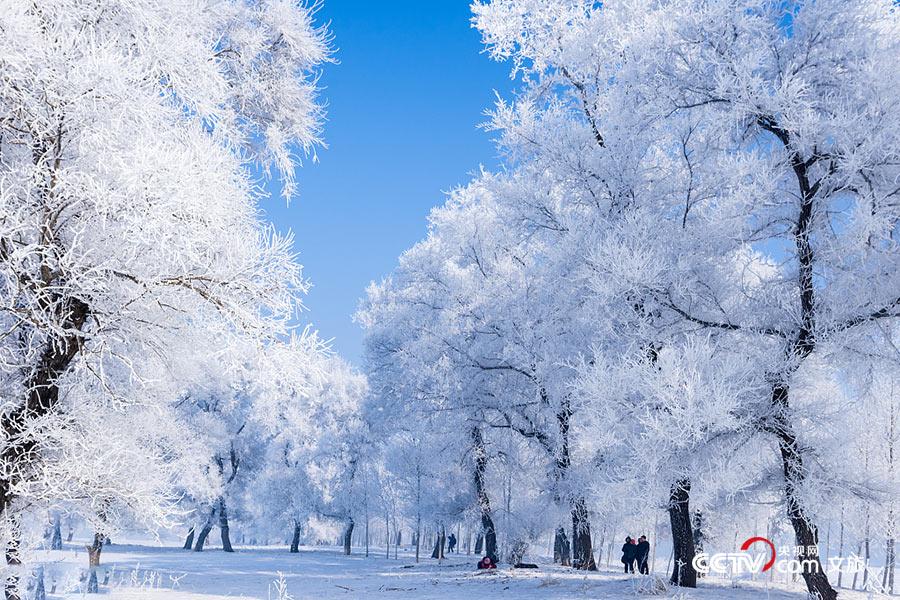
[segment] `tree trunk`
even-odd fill
[[[868,580],[869,574],[868,567],[871,555],[870,548],[870,536],[869,515],[867,509],[865,530],[864,549],[864,566],[862,584],[862,589],[867,589]]]
[[[578,569],[592,571],[598,570],[593,555],[591,532],[588,512],[585,499],[579,496],[573,503],[571,515],[572,515],[573,531],[573,566]]]
[[[474,469],[474,478],[476,497],[480,513],[482,531],[479,537],[479,542],[483,539],[484,543],[484,552],[494,563],[498,561],[496,532],[492,516],[491,504],[486,487],[485,478],[487,463],[487,453],[480,427],[473,427],[472,434]],[[481,553],[481,544],[476,542],[476,555]]]
[[[7,465],[6,475],[0,476],[0,519],[15,523],[17,515],[9,514],[14,500],[11,489],[33,465],[37,439],[28,432],[33,421],[57,411],[59,396],[58,379],[64,374],[81,347],[83,337],[77,333],[72,333],[61,339],[50,337],[30,377],[24,382],[26,391],[24,401],[14,409],[3,412],[0,416],[0,425],[5,443],[0,456],[0,463]],[[64,329],[80,333],[89,315],[89,307],[77,298],[62,299],[58,304],[61,315],[66,315],[63,321]],[[18,577],[13,568],[5,581],[6,600],[19,600]],[[14,542],[6,551],[7,566],[21,566],[18,543]],[[44,281],[47,286],[52,285],[52,278]]]
[[[53,550],[62,550],[61,520],[59,514],[56,514],[54,518],[51,540],[50,547]]]
[[[696,588],[697,574],[693,564],[695,551],[689,505],[690,481],[685,479],[675,483],[670,490],[670,500],[668,510],[670,517],[673,545],[673,569],[670,581],[675,585],[683,587]]]
[[[431,557],[434,559],[445,559],[444,547],[446,542],[446,534],[445,529],[442,524],[436,537],[435,542],[434,548]]]
[[[223,552],[234,552],[230,539],[229,524],[227,514],[227,508],[224,496],[219,498],[219,523]]]
[[[101,553],[103,548],[104,536],[99,533],[95,533],[92,545],[85,546],[88,552],[90,574],[87,589],[87,593],[99,593],[99,585],[97,577],[97,568],[100,564]]]
[[[94,536],[93,543],[87,546],[89,562],[89,567],[96,567],[100,565],[100,559],[103,547],[104,537],[101,533],[95,533]]]
[[[560,527],[555,531],[554,542],[554,562],[564,566],[571,566],[570,545],[564,527]]]
[[[693,515],[693,532],[694,548],[695,554],[702,553],[704,548],[704,520],[702,511],[696,510]],[[697,575],[698,579],[704,577],[703,573],[698,572]]]
[[[588,509],[584,496],[577,495],[570,499],[571,514],[573,527],[572,532],[573,567],[582,570],[596,571],[597,567],[594,559]],[[558,482],[562,482],[567,476],[571,462],[569,443],[570,420],[573,413],[568,397],[566,397],[556,415],[560,438],[560,442],[556,459],[556,475]],[[541,396],[547,398],[546,390],[541,389]]]
[[[610,567],[610,563],[614,550],[615,543],[617,539],[617,530],[613,528],[613,533],[609,544],[607,550],[607,554],[606,567],[609,568]],[[654,552],[657,545],[655,542],[653,545]]]
[[[478,533],[476,537],[475,547],[474,550],[476,555],[480,555],[482,552],[484,544],[484,537],[482,533]]]
[[[843,565],[844,537],[844,528],[843,507],[842,505],[841,513],[841,517],[839,539],[839,559],[841,559],[839,565],[837,584],[837,587],[840,588],[842,584],[843,569]]]
[[[301,534],[301,526],[299,522],[295,520],[292,539],[290,547],[290,553],[299,553],[299,546]]]
[[[694,512],[693,521],[693,536],[695,552],[699,553],[703,551],[704,543],[704,534],[703,529],[704,523],[702,511],[698,510]]]
[[[351,516],[347,522],[345,528],[343,539],[344,553],[346,555],[351,555],[351,546],[353,530],[355,525]]]
[[[785,483],[785,493],[787,504],[787,512],[795,533],[796,545],[802,547],[818,546],[818,532],[805,513],[800,501],[798,489],[802,487],[806,474],[799,443],[787,419],[786,411],[788,406],[788,387],[784,384],[778,383],[773,386],[773,405],[778,411],[774,431],[778,439]],[[837,594],[830,584],[818,556],[799,557],[803,562],[803,576],[809,593],[820,600],[836,600]]]
[[[207,538],[211,531],[212,530],[215,517],[217,511],[215,507],[211,509],[210,513],[199,534],[197,537],[194,549],[195,552],[199,552],[203,551]]]
[[[595,541],[594,545],[597,549],[596,563],[601,565],[603,558],[602,560],[603,549],[605,544],[606,536],[606,528],[605,525],[601,532],[599,544]]]
[[[884,591],[891,595],[894,595],[894,574],[896,562],[895,549],[895,539],[892,537],[886,541],[886,548],[885,569],[882,586]]]
[[[796,545],[801,547],[818,546],[818,531],[805,512],[798,495],[807,476],[799,443],[790,421],[789,376],[815,350],[817,313],[814,251],[812,243],[812,225],[814,218],[814,206],[820,186],[811,182],[809,172],[813,163],[800,154],[794,144],[789,131],[785,129],[771,116],[762,115],[757,118],[757,124],[777,138],[788,153],[792,169],[797,179],[800,202],[793,231],[798,267],[799,327],[784,356],[790,372],[782,374],[772,387],[772,401],[773,417],[765,429],[774,434],[778,441],[782,463],[788,516],[795,533]],[[803,575],[809,595],[820,600],[836,600],[837,594],[830,584],[818,556],[803,557]]]
[[[39,566],[36,572],[35,579],[35,590],[33,596],[33,600],[47,600],[44,579],[44,570],[43,566]]]
[[[195,527],[191,526],[186,537],[186,540],[183,546],[183,550],[191,550],[194,541],[195,533]]]
[[[386,559],[390,559],[391,532],[390,531],[390,519],[388,514],[385,514],[385,528],[386,550]]]

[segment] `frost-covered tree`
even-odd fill
[[[397,270],[381,284],[371,287],[360,317],[367,330],[369,372],[374,394],[395,407],[402,415],[415,414],[442,421],[444,427],[468,434],[474,472],[476,503],[486,509],[492,505],[487,490],[498,482],[485,482],[486,448],[504,432],[519,436],[537,449],[544,480],[541,487],[570,509],[576,565],[593,569],[589,514],[580,468],[588,464],[573,449],[569,433],[575,409],[571,397],[575,363],[580,351],[591,346],[590,306],[583,287],[572,280],[570,262],[558,259],[556,243],[565,226],[533,208],[558,199],[557,190],[539,177],[484,177],[455,193],[445,207],[433,211],[429,237],[404,254]],[[484,530],[495,530],[489,511],[483,511]],[[515,489],[526,498],[532,490]]]
[[[16,524],[27,504],[53,502],[56,492],[44,482],[51,471],[67,482],[90,482],[84,474],[100,467],[87,461],[62,461],[59,437],[93,425],[86,419],[113,412],[128,414],[133,403],[164,406],[177,398],[153,388],[166,372],[166,347],[199,331],[215,332],[222,339],[266,340],[283,334],[305,286],[286,240],[261,225],[255,203],[257,193],[247,167],[255,162],[278,171],[289,194],[294,180],[292,146],[311,150],[318,141],[321,116],[315,101],[315,68],[329,57],[325,32],[313,25],[310,9],[283,1],[208,0],[203,2],[131,3],[112,0],[88,3],[63,0],[37,3],[4,2],[0,11],[0,319],[0,385],[3,397],[0,502],[8,560],[17,563]],[[85,484],[82,495],[106,503],[104,492]]]
[[[187,435],[196,438],[205,451],[196,456],[197,463],[205,472],[203,479],[212,480],[214,489],[189,483],[184,491],[192,497],[197,523],[190,528],[184,547],[201,551],[211,530],[218,524],[224,549],[231,552],[229,533],[229,514],[244,507],[240,505],[258,473],[266,467],[272,441],[286,428],[299,434],[299,420],[287,417],[308,408],[299,401],[315,392],[323,375],[323,345],[316,334],[308,328],[284,341],[278,341],[263,347],[245,344],[234,344],[207,357],[197,353],[180,361],[177,376],[184,390],[176,405]],[[208,339],[206,347],[216,348],[220,345]]]
[[[297,367],[299,357],[284,353],[281,360],[271,365],[277,384],[271,389],[272,403],[255,403],[264,409],[263,433],[266,437],[264,454],[260,460],[261,466],[249,481],[244,494],[252,524],[264,531],[281,533],[290,532],[292,552],[297,552],[304,530],[309,530],[313,522],[332,521],[345,528],[360,513],[357,472],[361,463],[368,462],[366,430],[362,417],[363,405],[367,398],[368,388],[364,377],[337,356],[319,356],[313,376]]]

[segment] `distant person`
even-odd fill
[[[478,569],[497,569],[496,563],[492,560],[490,556],[485,556],[478,564]]]
[[[455,552],[454,551],[456,547],[457,541],[457,540],[454,534],[452,533],[451,533],[448,539],[448,545],[449,553]]]
[[[650,544],[645,535],[640,536],[640,537],[636,547],[636,558],[639,572],[646,575],[649,574],[649,568],[648,563],[650,548]]]
[[[637,547],[634,540],[629,535],[625,540],[622,550],[623,554],[621,560],[625,567],[625,573],[632,573],[636,572],[634,568],[635,564]]]

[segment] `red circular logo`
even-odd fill
[[[772,568],[776,559],[776,552],[774,544],[766,538],[757,536],[749,538],[741,545],[741,551],[746,551],[752,544],[759,542],[765,543],[769,547],[771,554],[769,561],[762,567],[762,573]]]

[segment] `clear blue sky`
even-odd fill
[[[321,79],[328,116],[324,134],[329,148],[319,151],[319,164],[306,163],[299,172],[299,194],[287,207],[275,188],[262,206],[279,231],[293,230],[301,264],[314,286],[306,300],[306,317],[327,338],[334,338],[333,347],[350,362],[361,365],[362,332],[351,318],[369,281],[381,279],[393,269],[400,253],[425,235],[429,209],[444,202],[444,193],[467,181],[481,164],[493,169],[499,162],[490,134],[476,127],[485,120],[484,111],[494,105],[494,89],[506,96],[511,87],[508,64],[498,64],[483,53],[478,32],[470,27],[469,0],[393,0],[389,2],[368,2],[353,0],[326,0],[318,15],[320,22],[330,21],[339,64],[327,65]]]

